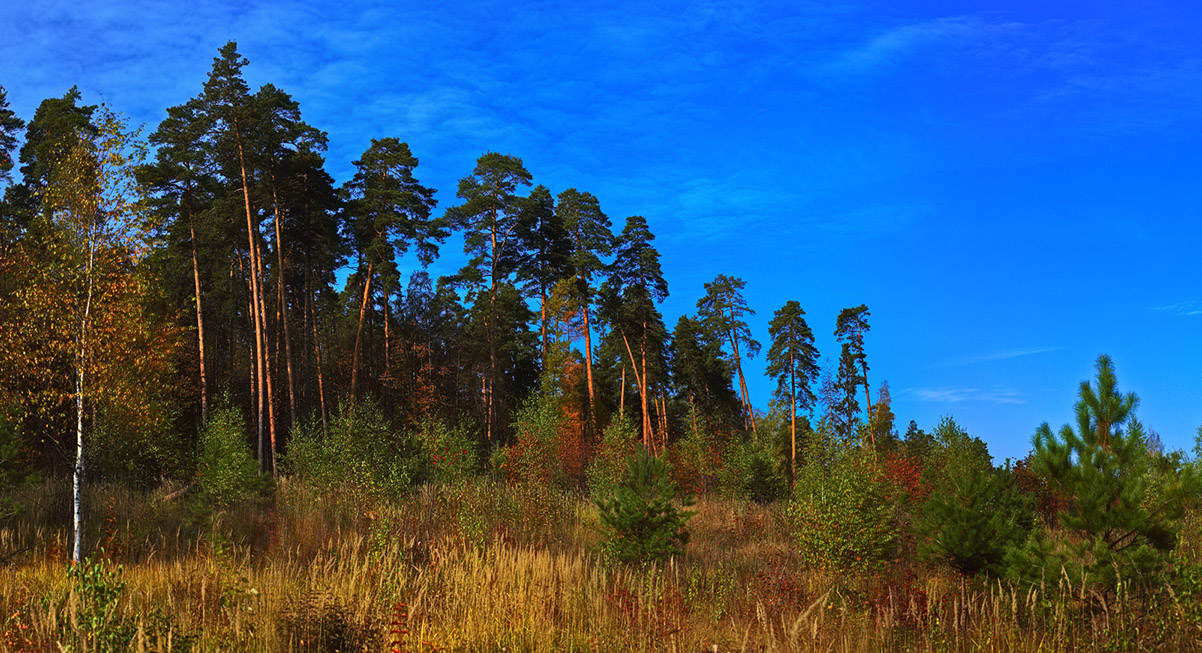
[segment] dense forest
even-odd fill
[[[613,220],[586,190],[546,188],[511,154],[483,152],[452,198],[436,198],[403,134],[375,137],[340,186],[326,170],[326,137],[288,93],[268,83],[252,93],[242,74],[248,64],[232,42],[222,47],[196,93],[142,133],[107,105],[88,105],[76,89],[43,101],[32,116],[15,116],[0,87],[0,522],[0,559],[19,570],[0,582],[0,626],[8,650],[239,650],[554,650],[1035,649],[1196,647],[1202,632],[1202,526],[1196,518],[1200,465],[1186,453],[1168,452],[1136,417],[1138,397],[1118,391],[1115,362],[1103,354],[1063,429],[1040,426],[1025,460],[999,462],[949,415],[936,425],[897,424],[887,383],[871,377],[870,309],[853,298],[839,315],[809,316],[796,300],[779,307],[750,307],[737,271],[723,270],[696,292],[696,312],[667,325],[658,308],[670,292],[646,217]],[[756,406],[743,369],[762,349],[776,388],[770,403]],[[467,264],[454,275],[434,278],[426,271],[452,233],[462,235]],[[834,332],[840,347],[822,368],[814,332]],[[753,333],[747,317],[773,310],[768,334]]]

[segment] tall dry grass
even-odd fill
[[[482,480],[452,486],[423,488],[397,504],[377,503],[352,494],[320,495],[299,482],[284,480],[272,499],[255,500],[226,511],[207,512],[185,501],[160,502],[168,488],[149,494],[116,486],[95,487],[88,495],[91,552],[125,584],[109,613],[96,617],[91,591],[68,575],[63,553],[67,548],[68,487],[49,481],[23,498],[29,510],[0,530],[0,552],[8,566],[0,576],[0,643],[12,651],[103,650],[110,631],[124,628],[133,651],[201,651],[984,651],[1199,650],[1202,631],[1197,599],[1162,593],[1155,600],[1118,594],[1104,605],[1058,578],[1028,589],[899,564],[873,576],[848,577],[802,569],[780,508],[702,499],[691,523],[692,540],[683,558],[650,566],[611,566],[597,556],[597,512],[587,500],[543,489],[512,488]]]

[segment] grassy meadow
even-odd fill
[[[598,511],[593,502],[571,493],[473,478],[453,484],[424,486],[397,502],[379,502],[353,493],[323,492],[285,477],[270,496],[253,498],[223,510],[210,510],[187,498],[163,501],[170,488],[147,492],[114,485],[92,487],[85,502],[98,514],[88,538],[91,560],[78,572],[68,572],[70,484],[54,480],[20,490],[27,509],[0,531],[6,569],[0,576],[3,647],[10,651],[96,651],[116,648],[143,651],[854,651],[894,650],[959,651],[1202,650],[1202,605],[1170,590],[1134,597],[1119,591],[1109,603],[1059,577],[1025,589],[985,576],[972,578],[899,560],[873,573],[836,574],[807,569],[799,559],[784,506],[702,498],[696,502],[685,554],[658,564],[611,563],[599,554]],[[1198,556],[1200,541],[1183,536],[1177,557]]]

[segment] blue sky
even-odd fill
[[[448,207],[458,181],[488,149],[521,156],[537,181],[557,192],[572,186],[595,194],[619,231],[626,215],[643,214],[656,234],[672,295],[662,308],[669,325],[694,306],[704,283],[721,273],[745,278],[756,333],[765,345],[771,313],[792,298],[803,304],[823,354],[837,360],[833,321],[841,308],[866,303],[872,311],[868,348],[871,382],[889,380],[901,429],[910,418],[928,429],[947,413],[988,444],[998,459],[1024,455],[1037,424],[1070,422],[1076,390],[1101,352],[1115,358],[1121,388],[1141,395],[1140,417],[1172,447],[1189,449],[1202,418],[1202,264],[1196,252],[1202,229],[1202,8],[1186,2],[1033,2],[539,3],[247,2],[18,2],[7,5],[0,26],[0,77],[14,109],[28,119],[39,101],[77,84],[89,102],[103,100],[152,129],[172,106],[197,94],[219,47],[232,38],[252,64],[245,70],[252,87],[272,81],[298,99],[306,120],[330,133],[329,169],[340,183],[372,137],[398,136],[422,159],[418,175]],[[753,403],[765,407],[771,388],[760,357],[751,363]],[[459,244],[449,241],[435,273],[459,267]]]

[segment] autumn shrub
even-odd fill
[[[651,455],[643,447],[638,447],[636,453],[628,459],[626,474],[609,497],[597,501],[604,538],[602,549],[607,557],[620,561],[648,561],[679,555],[688,541],[687,521],[695,513],[685,509],[690,503],[686,497],[679,509],[675,502],[677,490],[671,479],[671,465],[665,459]]]
[[[879,568],[891,558],[898,533],[895,521],[895,496],[873,456],[856,444],[836,439],[820,428],[806,448],[804,463],[799,469],[793,498],[788,509],[803,562],[814,567],[838,571],[861,571]]]
[[[413,432],[419,444],[429,472],[429,478],[437,482],[450,482],[464,479],[478,472],[480,467],[480,459],[475,438],[471,432],[462,426],[448,426],[443,420],[427,417],[419,422]]]
[[[695,495],[705,494],[720,487],[724,465],[724,456],[720,438],[707,430],[698,428],[691,431],[670,447],[670,457],[673,463],[673,478],[681,489]]]
[[[198,463],[198,483],[207,502],[217,506],[229,506],[247,497],[268,490],[269,480],[259,473],[259,464],[253,458],[246,436],[246,424],[239,409],[224,402],[212,411],[201,433],[201,451]]]
[[[626,472],[629,460],[638,445],[638,435],[633,423],[625,415],[617,415],[603,431],[597,450],[586,471],[587,487],[593,498],[609,495],[622,480]]]
[[[563,472],[559,457],[559,432],[564,426],[564,417],[558,396],[536,394],[523,403],[516,413],[513,424],[514,432],[513,442],[505,448],[499,456],[494,457],[494,464],[509,481],[517,483],[532,483],[546,486],[563,481]]]

